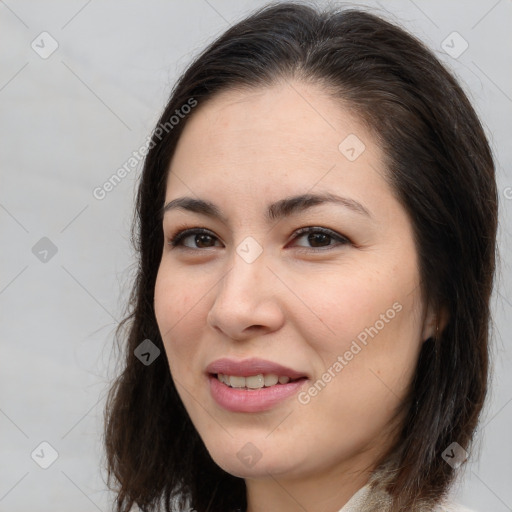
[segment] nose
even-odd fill
[[[277,291],[278,281],[272,272],[267,268],[263,254],[250,264],[234,252],[229,270],[217,284],[214,302],[207,316],[207,323],[215,330],[232,339],[241,341],[256,336],[260,336],[278,330],[284,324],[284,315],[279,303]]]

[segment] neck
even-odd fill
[[[248,512],[267,512],[271,510],[278,510],[282,512],[303,512],[307,511],[324,512],[338,512],[350,499],[356,492],[368,482],[370,471],[346,471],[336,468],[322,473],[318,472],[314,474],[296,478],[282,478],[268,474],[268,478],[246,479]]]

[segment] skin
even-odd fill
[[[184,241],[188,247],[164,245],[155,288],[155,311],[174,382],[192,420],[214,461],[226,471],[246,480],[249,512],[314,510],[320,512],[337,512],[366,481],[378,458],[394,442],[390,425],[394,412],[408,390],[422,343],[435,331],[433,314],[422,304],[417,256],[411,222],[386,180],[383,153],[359,120],[318,86],[295,81],[262,88],[221,92],[196,110],[185,127],[172,160],[166,186],[166,202],[185,195],[214,202],[226,218],[226,223],[199,213],[176,208],[164,214],[163,227],[166,242],[178,229],[199,227],[212,231],[212,237],[202,244],[193,234]],[[394,304],[402,307],[364,346],[307,404],[302,404],[296,395],[261,413],[228,412],[212,399],[205,371],[207,365],[220,357],[243,358],[260,357],[299,370],[311,377],[300,390],[307,390],[348,350],[359,334],[382,318]],[[369,211],[370,217],[338,204],[325,203],[270,223],[264,215],[268,204],[295,194],[329,192],[358,201]],[[306,226],[325,227],[351,240],[343,244],[328,236],[314,249],[306,235],[294,235],[295,231]],[[350,134],[355,134],[367,147],[357,159],[350,162],[337,146]],[[236,247],[248,236],[252,236],[264,251],[250,264],[237,254]],[[236,455],[250,441],[262,455],[259,461],[249,468]]]

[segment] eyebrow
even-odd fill
[[[315,206],[327,203],[332,203],[340,205],[349,209],[358,214],[371,218],[372,216],[368,209],[356,200],[329,193],[313,194],[308,193],[300,195],[293,196],[282,199],[269,205],[267,209],[266,216],[267,221],[272,221],[290,216],[304,211]],[[164,206],[161,211],[162,219],[166,212],[176,209],[181,209],[205,215],[219,220],[228,225],[227,219],[216,205],[209,201],[188,197],[180,197],[171,201]]]

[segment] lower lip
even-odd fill
[[[214,400],[222,407],[227,410],[234,412],[247,412],[252,413],[264,411],[269,409],[296,393],[303,386],[307,379],[302,379],[284,384],[277,384],[274,386],[253,390],[232,388],[219,381],[217,377],[213,375],[209,375],[210,391]]]

